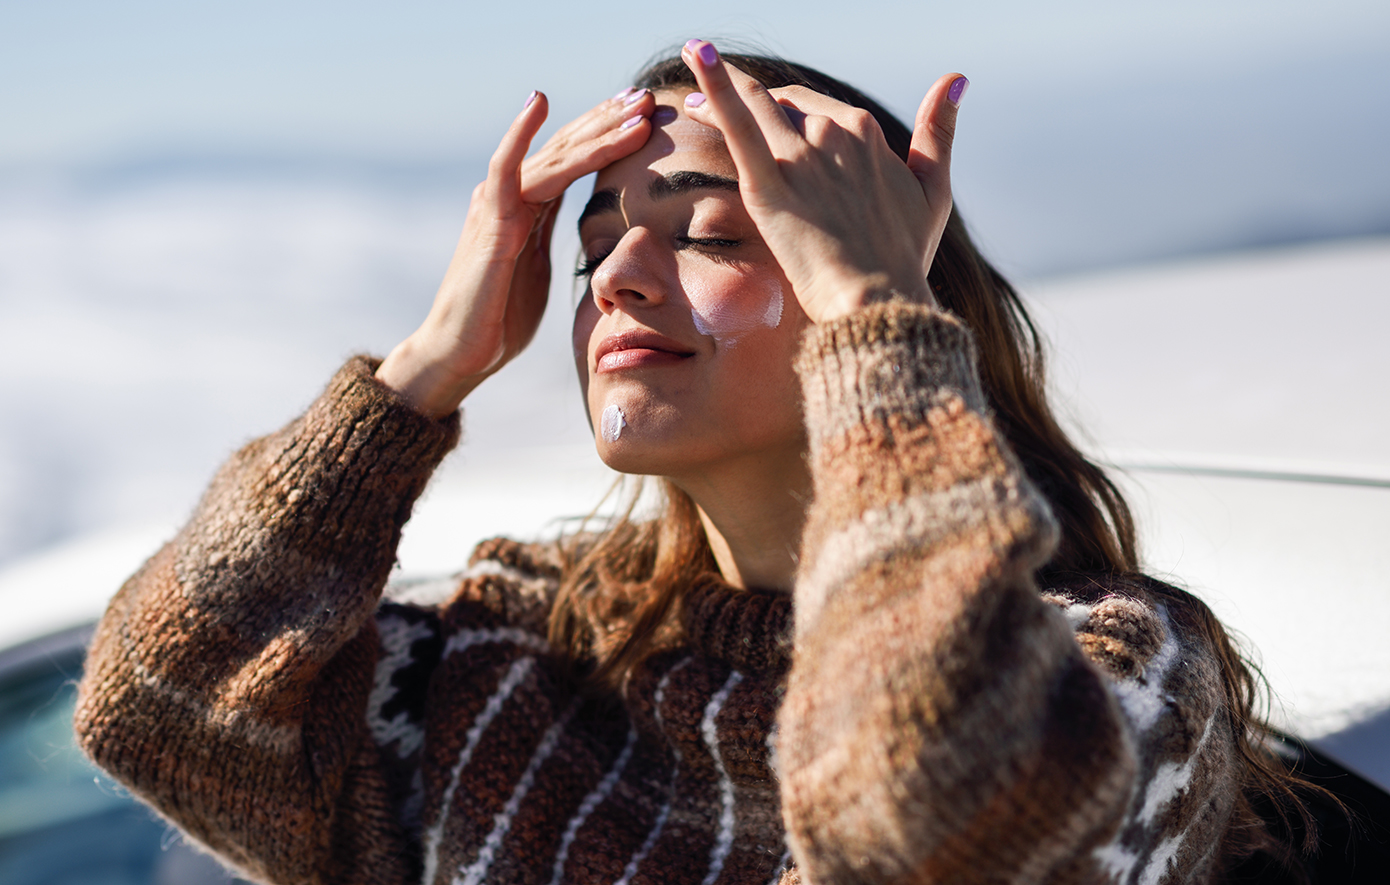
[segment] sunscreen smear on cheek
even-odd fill
[[[601,414],[600,429],[601,437],[609,443],[616,442],[620,437],[622,429],[627,425],[623,411],[615,404],[607,405]]]
[[[774,280],[752,292],[714,294],[708,287],[693,279],[685,283],[686,293],[691,305],[692,320],[698,333],[714,338],[720,345],[733,346],[748,333],[761,327],[776,328],[780,323],[783,314],[784,302],[781,286]]]

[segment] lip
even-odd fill
[[[649,330],[633,330],[608,336],[601,341],[595,353],[595,370],[597,374],[625,369],[662,365],[679,362],[693,356],[694,352],[672,339]]]

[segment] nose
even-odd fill
[[[591,294],[600,311],[606,314],[619,310],[629,312],[664,302],[667,294],[660,252],[653,234],[644,228],[634,226],[625,233],[612,252],[602,262],[591,277]]]

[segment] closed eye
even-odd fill
[[[589,279],[607,257],[612,254],[612,249],[589,258],[586,258],[574,272],[574,277],[582,279]]]
[[[733,248],[743,244],[741,240],[709,237],[695,237],[681,236],[676,238],[677,243],[682,247]]]
[[[679,248],[727,249],[741,246],[743,241],[734,239],[711,237],[700,237],[678,236],[676,242]],[[595,255],[584,260],[574,273],[576,278],[585,279],[590,279],[602,263],[612,254],[612,249]]]

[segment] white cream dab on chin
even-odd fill
[[[600,430],[602,438],[609,443],[615,442],[619,439],[623,427],[627,426],[624,414],[617,405],[609,404],[601,414]]]

